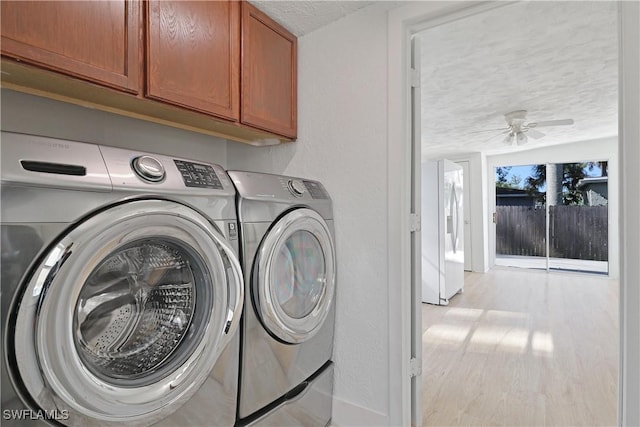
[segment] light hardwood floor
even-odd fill
[[[618,282],[601,276],[555,273],[517,269],[497,268],[485,274],[465,273],[465,292],[453,297],[449,306],[423,305],[423,422],[425,426],[477,426],[492,425],[515,426],[594,426],[615,425],[617,420],[618,364]]]

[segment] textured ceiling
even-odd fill
[[[442,157],[471,152],[500,153],[617,135],[618,77],[617,4],[612,1],[573,1],[567,2],[525,1],[503,6],[426,30],[419,35],[421,46],[422,143],[424,158]],[[252,0],[251,2],[297,36],[302,36],[373,3],[389,3],[389,8],[401,6],[406,2],[299,0]],[[539,139],[530,138],[527,144],[519,147],[504,145],[498,132],[475,133],[487,129],[506,128],[504,114],[515,110],[528,110],[527,122],[571,118],[575,120],[575,125],[538,128],[546,135]]]
[[[618,80],[617,31],[617,11],[615,2],[557,2],[535,1],[512,4],[426,30],[420,34],[421,50],[422,142],[424,158],[431,158],[469,152],[497,153],[617,135]],[[473,133],[485,129],[506,128],[504,114],[514,110],[528,110],[528,122],[570,118],[575,120],[575,125],[537,128],[547,136],[537,140],[530,138],[526,145],[509,147],[503,144],[504,136],[496,136],[499,132]]]
[[[315,30],[355,11],[374,3],[373,1],[351,0],[347,1],[291,0],[251,0],[251,3],[264,12],[295,35],[300,36],[307,34]]]

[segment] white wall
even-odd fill
[[[486,178],[488,182],[495,182],[494,168],[500,166],[540,164],[550,162],[563,163],[593,161],[604,160],[608,161],[609,210],[608,214],[609,228],[608,232],[609,238],[609,276],[613,278],[619,278],[620,268],[619,209],[620,197],[618,147],[618,137],[613,137],[602,139],[570,143],[492,156],[487,156]],[[488,201],[487,206],[489,219],[495,209],[495,185],[490,185],[486,194]],[[492,266],[495,262],[495,230],[490,230],[488,238],[489,242],[489,265]],[[490,228],[496,227],[492,223]]]
[[[0,95],[1,109],[1,127],[3,131],[10,131],[134,149],[155,153],[204,160],[226,166],[226,140],[206,135],[186,131],[175,128],[139,120],[101,111],[26,94],[2,88]]]
[[[388,308],[387,231],[387,102],[386,93],[387,75],[386,34],[387,16],[383,5],[374,5],[309,34],[299,39],[299,94],[298,99],[299,135],[297,143],[271,147],[255,148],[233,143],[228,144],[228,163],[230,168],[249,169],[308,177],[320,180],[326,187],[334,202],[338,281],[334,360],[336,364],[333,422],[337,426],[364,425],[388,425],[389,385],[389,352],[397,353],[397,348],[389,348]],[[391,288],[399,287],[399,283],[392,283]]]

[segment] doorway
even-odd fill
[[[495,193],[492,200],[491,194],[496,190],[488,191],[491,184],[494,171],[488,166],[494,164],[489,158],[507,153],[511,150],[520,152],[537,149],[541,152],[545,151],[547,146],[530,140],[528,147],[510,147],[499,146],[487,138],[476,138],[469,135],[473,132],[464,133],[461,131],[465,125],[464,120],[474,120],[469,118],[475,106],[471,100],[457,97],[458,102],[455,109],[448,109],[443,107],[436,102],[431,104],[427,101],[428,108],[432,112],[436,110],[436,115],[427,120],[422,119],[422,138],[420,142],[422,148],[422,159],[432,160],[446,158],[456,160],[464,159],[466,155],[469,159],[476,153],[480,152],[480,161],[483,171],[471,179],[484,179],[487,192],[483,195],[485,206],[481,206],[480,210],[485,209],[495,201]],[[500,74],[500,67],[489,68],[484,64],[480,66],[472,62],[478,59],[477,50],[473,49],[465,50],[465,42],[460,41],[460,45],[451,46],[451,52],[456,52],[459,58],[465,58],[466,63],[457,62],[452,66],[449,60],[439,58],[435,55],[426,54],[422,51],[423,57],[428,57],[432,62],[436,63],[435,70],[444,69],[451,71],[450,77],[455,75],[455,70],[466,66],[476,73],[473,79],[461,82],[460,86],[475,84],[474,91],[465,90],[464,93],[481,93],[486,94],[484,85],[483,72],[489,69],[495,74]],[[485,120],[492,120],[496,127],[500,125],[499,121],[500,115],[521,108],[519,103],[528,102],[526,98],[537,97],[533,93],[537,88],[525,88],[521,88],[516,95],[506,93],[498,102],[489,103],[488,111],[484,117]],[[516,19],[498,19],[494,16],[487,16],[494,12],[502,12],[515,7],[526,7],[521,4],[511,4],[487,12],[472,16],[477,18],[480,23],[487,25],[484,31],[478,34],[478,39],[490,36],[486,35],[496,28],[500,28],[499,34],[505,34],[504,26],[516,25],[521,37],[516,40],[526,44],[526,36],[521,36],[527,32],[522,20]],[[439,83],[441,87],[434,89],[431,85],[432,94],[450,100],[457,95],[460,88],[456,87],[456,83],[449,79],[449,81]],[[563,135],[560,133],[546,140],[553,139],[552,145],[560,145],[566,143],[575,143],[579,144],[587,139],[572,139],[568,138],[562,141]],[[617,91],[616,96],[612,103],[615,107],[616,113],[608,122],[614,130],[610,134],[601,135],[602,138],[615,136],[617,131]],[[513,75],[517,73],[518,66],[506,66],[509,72],[502,75],[506,87],[513,83]],[[524,63],[529,71],[534,72],[536,65],[537,58],[526,58],[519,65]],[[507,48],[503,51],[499,40],[492,45],[496,57],[501,54],[508,55]],[[449,138],[440,137],[442,128],[454,128],[457,132]],[[466,43],[473,44],[469,40],[475,38],[468,33],[469,22],[465,22],[463,31],[467,39]],[[426,74],[423,68],[421,84],[427,74],[431,80],[436,80],[433,67]],[[483,218],[480,216],[475,218],[482,219],[484,226],[490,229],[490,213]],[[440,33],[433,38],[439,43],[445,43],[447,37]],[[469,335],[469,330],[466,334],[462,334],[461,342],[474,339],[474,334]],[[528,79],[525,72],[525,76],[518,84],[532,84]],[[432,35],[426,31],[420,35],[424,35],[423,42]],[[547,157],[542,161],[547,162],[554,157],[547,152]],[[615,33],[613,37],[614,42],[610,48],[616,52]],[[429,366],[428,360],[423,360],[423,369]],[[437,114],[441,112],[450,115],[450,119]],[[617,73],[612,80],[613,85],[617,85]],[[533,57],[531,45],[526,52]],[[442,27],[453,22],[450,20],[445,23],[440,23]],[[424,342],[425,333],[429,331],[423,329],[423,334],[421,338]],[[482,177],[483,174],[490,174],[491,178]],[[454,329],[449,329],[448,333],[456,333]],[[541,5],[526,4],[531,7],[536,7]],[[464,16],[460,20],[467,20],[469,16]],[[548,255],[549,251],[545,249],[545,259]],[[615,412],[611,421],[615,423]],[[612,15],[615,23],[615,9]],[[513,42],[513,40],[507,40],[506,44]],[[532,340],[528,343],[533,348]],[[506,130],[498,127],[498,131]],[[447,69],[448,64],[453,68]],[[540,27],[536,28],[540,34]],[[460,55],[461,50],[466,53]],[[478,126],[477,130],[484,130]],[[489,248],[493,248],[490,241]],[[617,67],[617,58],[614,63]],[[509,423],[508,419],[502,422]],[[551,241],[547,238],[545,243]],[[501,106],[495,107],[501,102]],[[423,88],[423,99],[425,93]],[[545,229],[550,228],[545,225]],[[614,335],[616,331],[611,331]],[[492,127],[488,125],[483,127]]]

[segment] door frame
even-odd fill
[[[445,3],[433,2],[419,2],[388,12],[388,101],[389,105],[388,128],[388,234],[389,238],[388,259],[389,289],[388,297],[389,305],[389,424],[394,425],[411,425],[411,401],[420,397],[412,396],[411,382],[411,348],[416,344],[411,334],[413,321],[419,323],[412,328],[421,327],[421,312],[415,313],[412,320],[412,295],[420,295],[417,280],[412,280],[412,218],[411,201],[420,206],[421,201],[420,194],[411,194],[416,185],[412,182],[412,163],[416,160],[412,158],[411,53],[411,36],[423,30],[513,3],[496,1],[479,3],[471,1]]]
[[[410,43],[411,35],[426,27],[438,25],[512,3],[508,2],[418,2],[390,11],[388,17],[388,129],[387,141],[388,211],[389,351],[389,424],[409,425],[411,418],[411,382],[410,377],[411,335],[411,287],[401,284],[411,284],[411,174]],[[640,172],[636,165],[640,163],[640,127],[637,121],[640,110],[640,2],[618,1],[620,43],[619,66],[620,103],[619,110],[619,136],[621,192],[620,227],[621,240],[620,319],[620,350],[618,412],[618,424],[623,425],[640,425],[640,408],[626,402],[637,402],[640,397],[640,339],[640,312],[636,309],[640,302],[640,288],[635,281],[640,275],[640,265],[631,258],[640,252],[640,226],[636,223],[640,213],[640,202],[637,196],[637,184],[640,180]],[[485,240],[488,234],[485,227]]]

